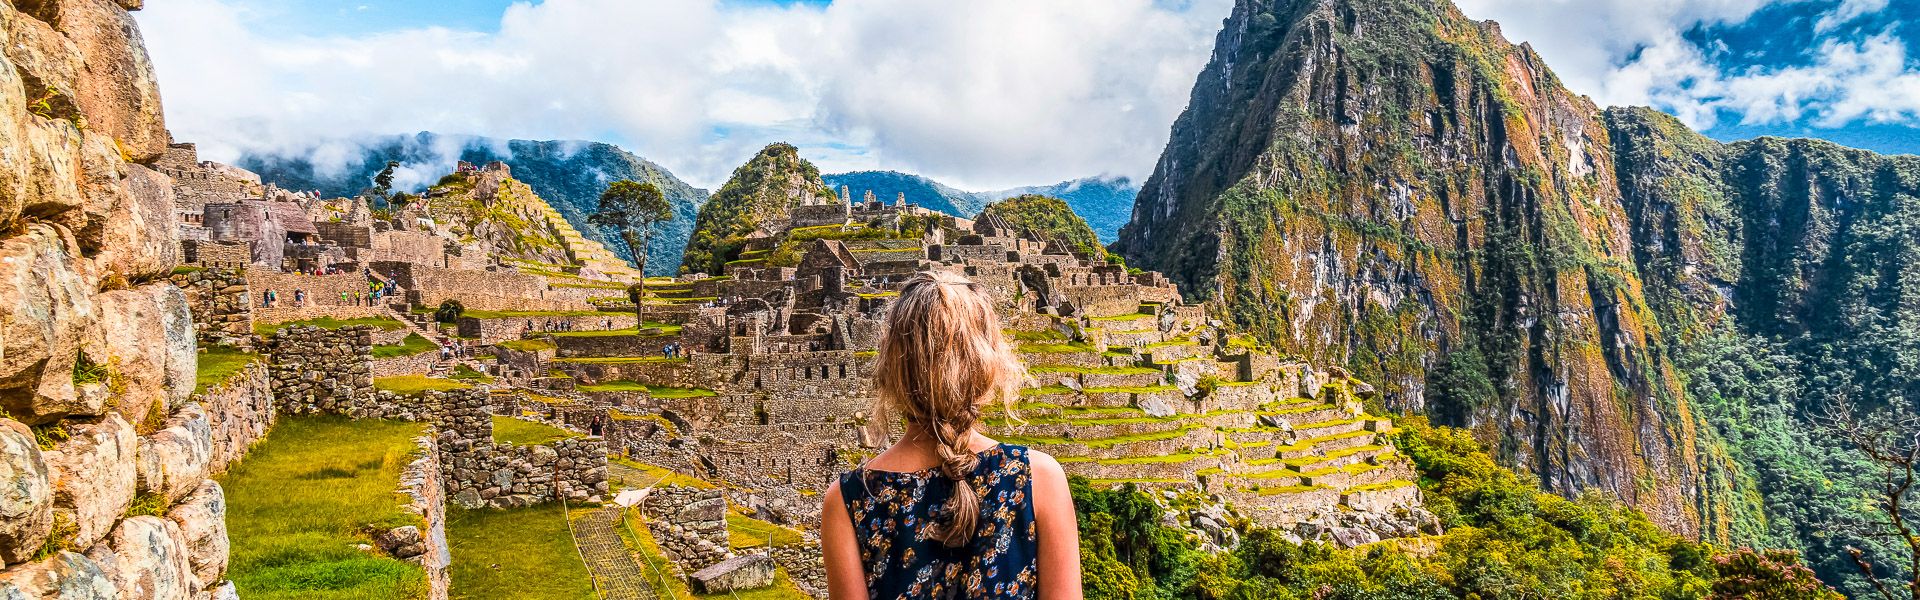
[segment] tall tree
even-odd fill
[[[635,302],[636,319],[641,311],[641,298],[644,294],[644,273],[647,262],[648,249],[656,225],[671,221],[674,217],[671,206],[660,189],[653,183],[623,179],[610,184],[600,197],[597,211],[588,220],[596,226],[616,231],[629,250],[637,267],[642,273],[642,279],[628,292]]]

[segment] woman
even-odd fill
[[[897,412],[907,425],[897,442],[829,487],[823,504],[822,540],[831,597],[835,600],[921,598],[953,599],[1024,598],[1075,600],[1081,599],[1077,528],[1065,475],[1052,456],[997,442],[976,431],[982,408],[993,401],[1010,408],[1024,377],[1023,369],[1002,334],[988,290],[953,273],[921,272],[908,280],[888,315],[875,364],[875,422],[886,427]]]

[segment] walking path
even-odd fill
[[[571,511],[568,516],[574,539],[603,600],[652,600],[656,598],[643,569],[624,545],[617,529],[622,526],[620,509],[615,506],[596,509]]]

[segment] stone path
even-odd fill
[[[652,600],[656,598],[645,572],[624,544],[618,532],[622,525],[620,508],[607,507],[598,509],[575,511],[568,516],[574,540],[597,584],[602,600]]]

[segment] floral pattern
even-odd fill
[[[1026,447],[1001,444],[981,452],[970,479],[980,495],[981,516],[969,545],[953,549],[929,537],[955,484],[933,469],[914,472],[894,472],[859,469],[840,475],[840,488],[860,546],[870,599],[990,599],[1033,598],[1037,596],[1037,543],[1030,503],[1031,474]]]

